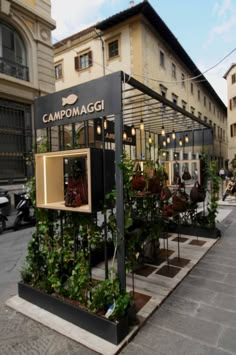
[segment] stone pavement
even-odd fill
[[[236,354],[236,241],[235,233],[236,223],[236,208],[230,205],[230,207],[221,207],[220,213],[223,217],[220,227],[222,231],[222,237],[191,272],[172,293],[168,298],[147,322],[131,342],[122,350],[120,354],[161,355],[213,355]],[[14,354],[21,355],[29,355],[33,354],[46,355],[54,355],[96,354],[96,353],[71,340],[12,310],[5,306],[5,301],[16,293],[16,283],[19,279],[19,270],[25,256],[26,246],[32,232],[32,228],[6,234],[0,235],[0,304],[0,355],[10,355]]]

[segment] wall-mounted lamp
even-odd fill
[[[142,118],[140,121],[140,130],[144,130],[144,123]]]
[[[175,140],[176,138],[176,134],[174,129],[173,128],[172,135],[172,139]]]
[[[124,130],[123,135],[123,140],[126,140],[127,138],[127,134]]]
[[[170,136],[168,135],[166,140],[168,145],[170,142]]]
[[[182,146],[183,144],[181,137],[179,140],[179,145]]]
[[[150,145],[151,143],[152,145],[152,138],[150,134],[149,135],[148,141]]]
[[[185,142],[188,143],[189,143],[189,137],[187,133],[185,136]]]
[[[165,139],[162,143],[165,148],[166,146],[166,142]]]
[[[163,152],[162,155],[164,158],[166,156],[166,152]]]
[[[136,135],[136,133],[134,125],[132,125],[131,128],[131,135],[134,136]]]

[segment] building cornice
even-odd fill
[[[236,63],[232,63],[230,67],[224,75],[223,78],[226,79],[227,79],[227,77],[229,73],[236,65]]]
[[[25,14],[30,17],[34,16],[36,18],[41,22],[43,22],[52,30],[56,28],[56,22],[49,16],[44,15],[44,13],[37,10],[31,6],[28,5],[19,0],[12,0],[12,4],[11,5],[12,9],[17,10]]]

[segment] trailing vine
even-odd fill
[[[216,217],[218,213],[217,208],[218,210],[219,187],[220,189],[220,178],[217,173],[217,166],[215,161],[211,161],[208,171],[210,186],[210,200],[208,204],[207,211],[208,209],[208,223],[210,227],[214,228],[216,224]]]

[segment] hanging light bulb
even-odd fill
[[[102,134],[101,133],[101,128],[100,124],[98,124],[96,130],[98,135]]]
[[[166,146],[166,142],[165,139],[162,143],[165,148]]]
[[[164,136],[165,136],[165,129],[163,125],[162,124],[161,135]]]
[[[124,130],[123,135],[123,140],[126,140],[127,138],[127,134]]]
[[[170,142],[170,136],[168,135],[166,140],[169,145]]]
[[[136,133],[134,125],[132,125],[131,128],[131,135],[134,136],[136,135]]]
[[[107,128],[107,119],[105,118],[103,122],[104,127],[105,131]]]
[[[140,130],[144,130],[144,123],[142,118],[140,121]]]
[[[149,144],[152,144],[152,138],[150,134],[148,140]]]
[[[182,146],[183,144],[181,137],[179,140],[179,145]]]
[[[174,129],[173,128],[172,135],[172,139],[175,140],[176,138],[176,134]]]
[[[188,143],[189,141],[189,137],[187,133],[185,136],[185,142]]]

